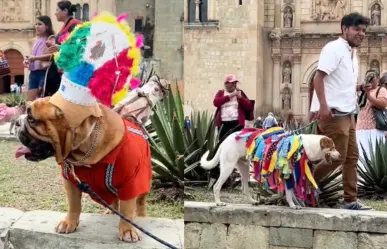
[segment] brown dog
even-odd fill
[[[56,106],[49,102],[49,98],[43,98],[30,103],[27,108],[27,114],[20,116],[16,123],[16,136],[23,145],[17,152],[17,157],[24,155],[27,160],[38,161],[54,156],[61,167],[68,204],[68,212],[65,218],[57,224],[56,231],[60,233],[69,233],[74,232],[79,224],[81,209],[81,191],[76,185],[78,179],[85,182],[106,201],[120,211],[126,217],[134,222],[136,211],[139,216],[146,216],[146,197],[150,187],[151,173],[150,150],[149,145],[139,127],[124,120],[116,113],[103,105],[99,105],[103,115],[100,118],[89,116],[77,128],[71,128],[66,119],[64,112]],[[126,221],[120,219],[119,228],[120,239],[129,242],[135,242],[141,239],[137,231]]]

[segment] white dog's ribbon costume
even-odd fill
[[[246,138],[247,155],[254,167],[254,171],[255,179],[261,183],[265,189],[276,190],[282,193],[285,189],[285,184],[287,189],[295,189],[298,197],[305,201],[309,201],[311,205],[315,205],[315,191],[318,187],[313,177],[308,159],[302,144],[302,140],[300,136],[287,133],[281,127],[274,127],[266,130],[258,129],[246,129],[241,131],[235,139]]]

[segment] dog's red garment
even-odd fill
[[[90,166],[90,168],[86,167],[74,167],[76,176],[83,182],[87,183],[92,190],[110,205],[117,197],[121,200],[129,200],[141,195],[149,192],[150,188],[150,182],[152,175],[151,164],[150,147],[146,137],[142,132],[140,127],[124,119],[126,131],[120,144],[98,163]],[[62,171],[62,176],[77,185],[71,172],[70,168],[61,165]],[[90,196],[96,201],[99,201]]]

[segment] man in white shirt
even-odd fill
[[[369,24],[369,19],[358,13],[350,13],[343,17],[341,23],[342,36],[335,40],[330,42],[324,46],[320,54],[318,66],[314,79],[314,91],[310,111],[316,113],[320,120],[318,129],[320,133],[329,137],[333,140],[337,149],[341,155],[340,160],[335,162],[331,165],[318,168],[314,174],[316,181],[319,182],[332,171],[342,165],[343,167],[344,208],[355,210],[370,210],[357,200],[357,163],[359,155],[356,141],[356,137],[354,115],[357,109],[357,98],[356,91],[365,85],[357,86],[357,82],[359,67],[356,55],[356,47],[360,46],[365,36],[366,29]],[[333,117],[333,114],[340,114],[340,117]]]

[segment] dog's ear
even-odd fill
[[[55,112],[56,118],[59,119],[64,118],[64,113],[60,108],[56,107]]]
[[[320,139],[320,146],[321,150],[329,148],[332,148],[334,145],[334,143],[332,139],[328,137],[324,137]]]

